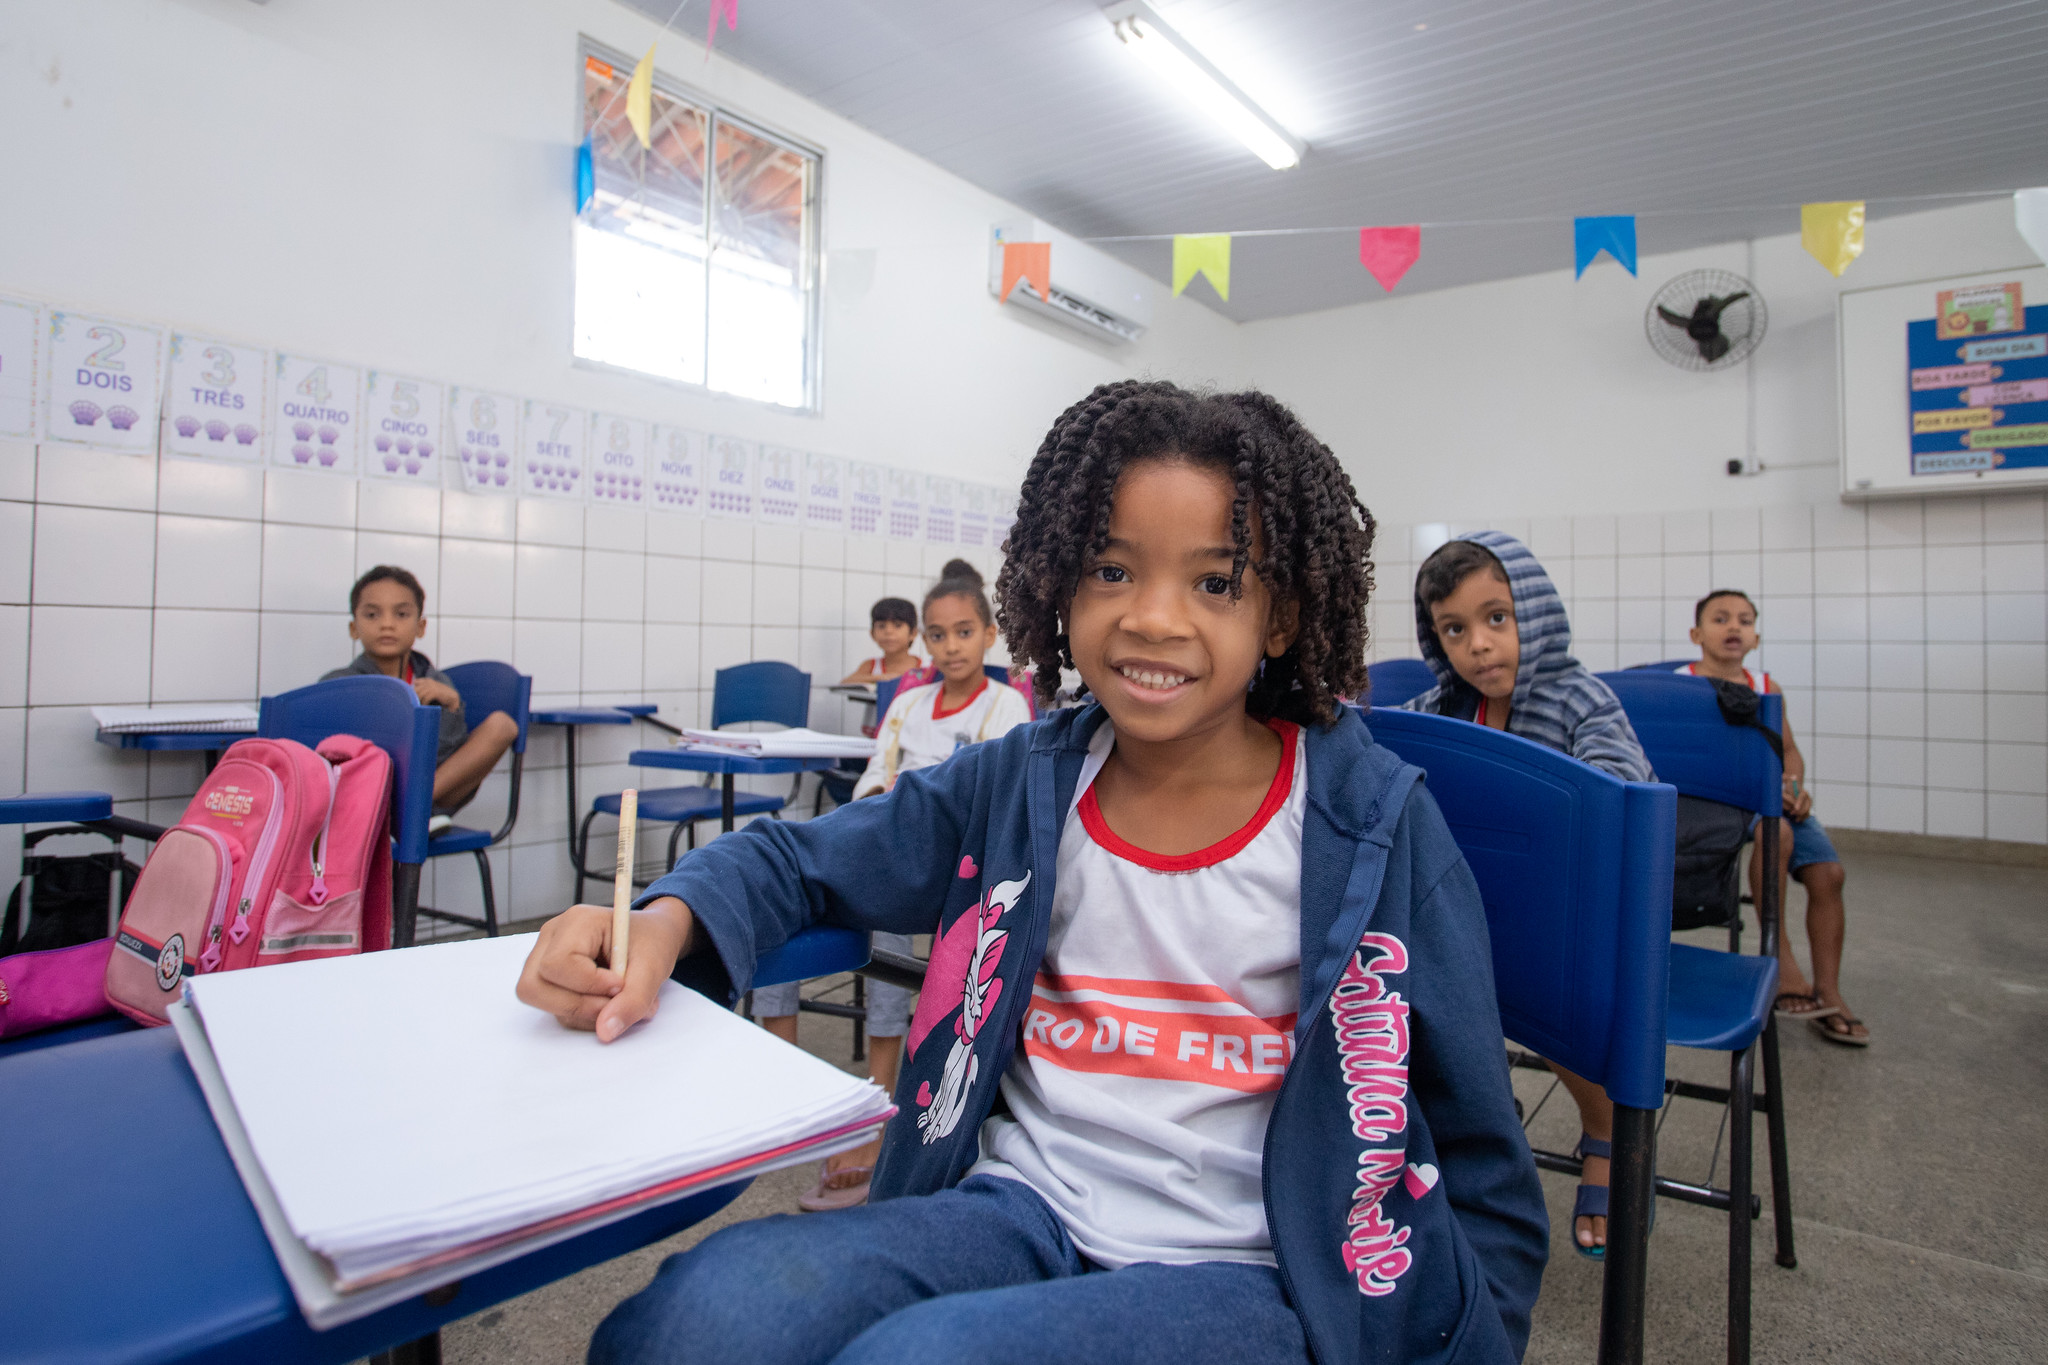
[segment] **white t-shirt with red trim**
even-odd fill
[[[1755,672],[1744,667],[1743,672],[1746,685],[1760,696],[1769,690],[1770,676],[1767,672]],[[1697,663],[1688,663],[1679,667],[1673,671],[1693,676],[1711,676],[1702,672]]]
[[[944,708],[943,681],[900,689],[878,726],[876,751],[854,789],[855,799],[889,789],[899,774],[944,762],[960,747],[996,738],[1031,719],[1029,704],[1020,692],[1006,684],[984,677],[969,698],[953,709]]]
[[[1300,975],[1300,895],[1306,758],[1296,725],[1274,722],[1285,748],[1272,785],[1252,821],[1229,838],[1196,853],[1166,857],[1135,848],[1108,829],[1091,786],[1115,742],[1106,720],[1094,739],[1060,843],[1049,939],[1018,1049],[1000,1085],[1010,1115],[989,1118],[981,1133],[982,1158],[971,1171],[1022,1180],[1048,1201],[1083,1254],[1111,1269],[1139,1262],[1275,1262],[1263,1204],[1262,1153],[1271,1108],[1293,1053]]]

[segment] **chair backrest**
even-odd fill
[[[1672,673],[1685,666],[1700,661],[1695,657],[1650,662],[1628,665],[1624,671],[1650,670]]]
[[[1367,700],[1373,707],[1398,706],[1437,685],[1437,679],[1427,663],[1421,660],[1404,658],[1380,661],[1368,665],[1370,684]]]
[[[1782,811],[1782,766],[1764,733],[1755,727],[1729,724],[1721,714],[1712,680],[1667,671],[1631,669],[1597,675],[1615,692],[1660,781],[1672,784],[1681,794],[1719,802],[1765,816],[1777,817]],[[1783,696],[1766,694],[1759,697],[1758,723],[1782,733]]]
[[[1367,716],[1375,740],[1427,773],[1427,784],[1478,882],[1490,931],[1495,984],[1504,1030],[1511,1039],[1605,1086],[1617,1103],[1653,1110],[1663,1103],[1676,793],[1668,784],[1628,783],[1539,744],[1488,727],[1428,714],[1374,708]]]
[[[508,664],[496,661],[477,661],[452,666],[444,670],[463,701],[465,718],[472,724],[496,711],[503,711],[518,724],[518,734],[511,751],[523,754],[527,743],[532,679]]]
[[[903,676],[880,681],[875,684],[876,706],[876,721],[877,725],[885,717],[894,699],[902,684]]]
[[[260,700],[258,734],[265,738],[290,739],[312,747],[336,733],[352,734],[381,746],[391,757],[394,778],[393,826],[395,862],[418,864],[426,858],[440,715],[438,706],[421,706],[412,688],[395,678],[361,673],[326,681]]]
[[[753,722],[777,724],[796,729],[808,724],[810,701],[810,675],[784,662],[760,661],[718,670],[715,677],[711,724],[713,730],[732,724]]]

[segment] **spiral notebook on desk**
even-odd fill
[[[193,977],[172,1021],[308,1324],[327,1328],[666,1201],[861,1144],[895,1111],[883,1091],[779,1040],[689,989],[667,982],[658,1014],[608,1046],[517,1002],[512,989],[534,935],[472,941]]]

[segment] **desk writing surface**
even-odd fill
[[[8,1180],[9,1229],[0,1239],[0,1362],[246,1362],[250,1365],[341,1365],[670,1235],[714,1214],[745,1187],[733,1184],[660,1207],[464,1280],[453,1298],[437,1308],[416,1299],[322,1334],[304,1324],[173,1032],[165,1027],[96,1039],[0,1059],[0,1169],[36,1178]]]

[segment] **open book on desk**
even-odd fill
[[[695,729],[684,729],[675,747],[694,752],[719,753],[748,758],[867,758],[873,755],[876,741],[864,736],[825,733],[806,728],[794,728],[776,731],[748,732]]]
[[[688,988],[665,982],[658,1014],[608,1046],[516,1001],[512,990],[535,935],[469,941],[191,978],[172,1021],[308,1324],[327,1328],[666,1201],[862,1144],[895,1111],[883,1091],[779,1040]]]

